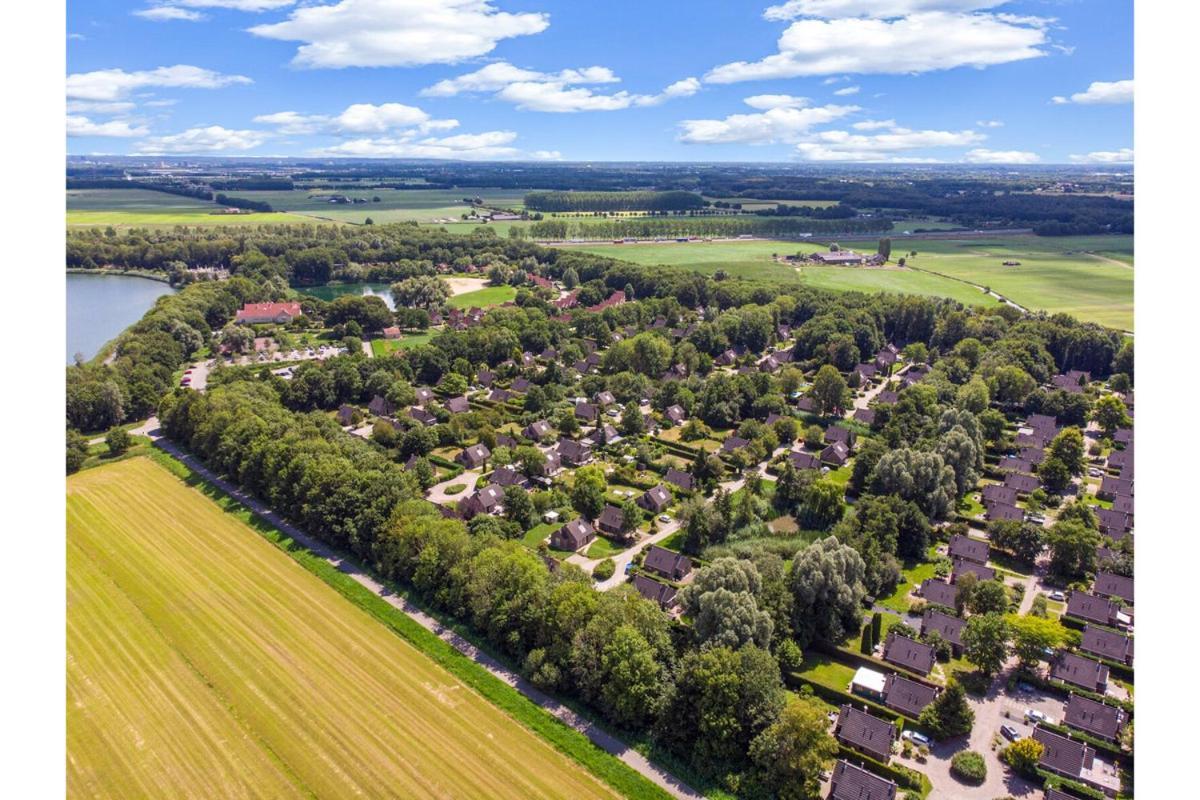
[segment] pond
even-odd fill
[[[142,317],[160,296],[173,293],[174,289],[166,283],[146,278],[122,275],[97,275],[81,273],[68,273],[66,288],[67,310],[66,343],[66,364],[72,364],[76,353],[81,353],[86,360],[94,357],[105,344]]]
[[[366,296],[378,296],[384,301],[390,310],[395,310],[394,301],[388,283],[355,283],[351,284],[340,284],[306,287],[295,287],[298,292],[330,302],[338,297],[349,295]]]

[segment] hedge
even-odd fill
[[[839,743],[839,754],[841,758],[856,764],[873,773],[893,781],[901,787],[918,791],[924,799],[933,789],[930,779],[923,772],[901,765],[884,764],[859,752],[845,745]]]
[[[936,689],[941,689],[943,686],[919,674],[877,658],[859,653],[847,647],[835,646],[822,642],[815,642],[812,646],[813,648],[858,666],[865,666],[872,669],[895,672],[901,676]]]
[[[839,707],[845,704],[864,706],[877,716],[895,723],[899,732],[906,728],[916,728],[918,724],[917,719],[906,715],[870,699],[822,684],[797,673],[784,673],[785,681],[791,684],[811,686],[814,694],[831,704]]]
[[[1074,693],[1102,703],[1120,708],[1132,716],[1133,710],[1133,704],[1077,687],[1071,686],[1062,681],[1047,679],[1024,670],[1019,670],[1011,676],[1010,681],[1022,681],[1051,692],[1065,696]]]
[[[1061,776],[1039,767],[1037,771],[1038,775],[1044,778],[1044,788],[1053,788],[1073,795],[1080,798],[1099,800],[1110,800],[1103,792],[1092,788],[1076,781]]]
[[[1093,735],[1074,727],[1052,723],[1040,722],[1039,726],[1056,733],[1085,743],[1095,749],[1115,758],[1132,763],[1132,755],[1121,748],[1119,744],[1099,738]]]

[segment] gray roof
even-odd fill
[[[956,534],[951,537],[949,544],[949,553],[952,558],[961,558],[981,564],[986,564],[989,553],[989,542],[960,534]]]
[[[965,624],[964,620],[930,608],[925,613],[922,619],[922,634],[927,635],[932,631],[936,631],[943,639],[957,646],[962,646],[961,634]]]
[[[691,560],[685,556],[657,545],[653,545],[648,548],[643,564],[643,568],[672,579],[677,580],[688,574],[692,569]]]
[[[1095,594],[1103,596],[1118,597],[1129,603],[1134,603],[1134,578],[1107,572],[1097,572],[1093,588]]]
[[[1069,597],[1066,614],[1109,626],[1115,618],[1120,609],[1119,605],[1113,601],[1084,592],[1074,591]]]
[[[1109,668],[1099,662],[1075,654],[1067,651],[1061,651],[1051,664],[1050,677],[1095,692],[1102,692],[1108,680]]]
[[[1133,653],[1133,637],[1090,624],[1084,627],[1081,639],[1080,650],[1109,660],[1125,663],[1131,661]]]
[[[884,649],[884,660],[896,664],[924,675],[929,673],[933,668],[935,656],[933,647],[893,632],[889,632]]]
[[[1093,763],[1094,751],[1082,743],[1037,726],[1034,730],[1033,738],[1041,743],[1044,748],[1040,763],[1044,767],[1065,775],[1078,777],[1085,768],[1090,769]]]
[[[923,582],[920,588],[920,595],[929,603],[955,608],[957,599],[957,588],[951,584],[943,580],[935,578],[930,578]]]
[[[861,750],[883,762],[889,760],[891,747],[896,737],[896,729],[894,723],[884,721],[845,703],[841,708],[834,730],[835,737],[840,741]]]
[[[1067,705],[1063,721],[1068,725],[1104,739],[1115,740],[1124,721],[1124,715],[1121,709],[1072,693]]]
[[[892,673],[885,678],[884,695],[884,703],[889,707],[913,717],[919,716],[922,710],[936,699],[938,693],[935,688]]]
[[[831,800],[896,800],[898,785],[844,760],[839,760],[833,769]]]

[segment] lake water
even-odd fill
[[[331,301],[339,297],[347,295],[378,296],[384,301],[390,310],[395,310],[394,300],[390,290],[390,284],[384,283],[356,283],[352,284],[330,285],[296,288],[301,293],[327,301]]]
[[[75,352],[82,353],[86,360],[94,357],[102,346],[143,316],[158,297],[176,291],[166,283],[144,278],[120,275],[97,275],[68,272],[66,290],[67,307],[66,364],[73,364]]]

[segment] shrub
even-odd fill
[[[114,456],[120,455],[127,451],[131,445],[131,437],[129,433],[123,429],[119,428],[113,428],[106,434],[105,441],[110,453]]]
[[[603,581],[612,577],[615,572],[616,566],[614,561],[610,558],[601,561],[594,569],[593,576],[597,581]]]
[[[974,751],[961,751],[952,758],[950,771],[952,775],[965,782],[977,784],[981,784],[986,778],[987,771],[986,764],[982,755]]]
[[[444,491],[445,495],[453,495],[458,494],[465,490],[466,486],[465,484],[457,483],[446,487]]]
[[[1000,756],[1005,763],[1016,772],[1026,777],[1035,777],[1037,773],[1037,768],[1043,753],[1044,747],[1042,743],[1032,738],[1024,738],[1016,741],[1001,751]]]

